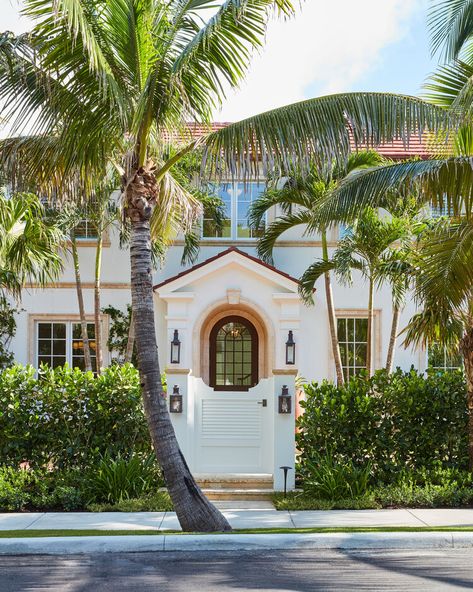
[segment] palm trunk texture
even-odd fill
[[[131,363],[133,356],[134,347],[135,341],[134,318],[133,312],[131,312],[129,322],[129,326],[127,342],[124,363]]]
[[[94,310],[95,332],[96,356],[96,369],[97,375],[100,375],[101,369],[103,365],[102,336],[100,312],[101,308],[101,288],[100,284],[101,280],[101,268],[102,254],[103,238],[99,228],[96,249],[95,269],[94,292]]]
[[[331,341],[332,352],[335,364],[337,380],[338,385],[344,385],[344,378],[338,339],[337,330],[336,319],[333,301],[333,296],[330,273],[328,272],[324,274],[325,282],[325,288],[327,308]],[[328,249],[327,244],[326,231],[322,231],[322,241],[323,257],[324,261],[328,261]]]
[[[386,362],[386,369],[389,374],[393,372],[394,359],[394,355],[397,338],[399,327],[400,309],[398,306],[394,306],[393,309],[392,321],[390,338]]]
[[[469,466],[470,470],[473,471],[473,327],[470,326],[460,342],[460,350],[463,356],[465,373],[467,385],[468,426],[468,444]]]
[[[83,297],[83,293],[80,272],[80,266],[75,233],[72,229],[71,234],[71,246],[75,276],[76,290],[77,294],[80,320],[82,341],[83,342],[84,362],[85,371],[92,371],[92,367],[86,317]]]
[[[166,396],[163,390],[161,380],[155,329],[152,274],[150,220],[157,190],[153,170],[143,167],[136,172],[126,186],[126,195],[127,211],[131,221],[131,242],[130,247],[132,308],[133,312],[137,353],[144,409],[154,449],[179,521],[183,530],[189,532],[205,532],[228,531],[232,528],[223,515],[205,497],[192,476],[177,441],[168,410]]]

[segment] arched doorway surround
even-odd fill
[[[249,320],[240,316],[231,315],[221,318],[212,328],[209,339],[209,383],[215,390],[234,391],[245,391],[254,386],[258,383],[258,351],[259,347],[257,331]]]
[[[236,316],[248,320],[256,332],[258,345],[257,368],[258,380],[270,377],[274,362],[275,346],[274,330],[271,321],[259,307],[241,297],[239,304],[231,304],[226,301],[216,302],[199,317],[194,327],[193,336],[193,343],[199,347],[193,347],[193,372],[195,376],[201,377],[206,384],[210,385],[210,335],[214,327],[221,321],[227,317]]]

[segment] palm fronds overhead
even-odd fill
[[[348,93],[312,99],[275,109],[249,118],[212,133],[205,138],[204,165],[207,165],[207,174],[214,175],[221,172],[245,178],[258,175],[260,161],[265,174],[274,169],[285,171],[298,167],[309,169],[311,163],[323,161],[325,168],[345,161],[351,152],[363,148],[371,148],[401,138],[409,146],[409,137],[415,134],[420,138],[427,132],[445,128],[448,122],[445,111],[418,98],[382,93]]]
[[[457,58],[466,43],[471,37],[473,29],[473,0],[434,0],[430,9],[428,22],[431,34],[431,45],[433,54],[443,49],[445,59],[449,60]]]
[[[323,200],[318,216],[320,221],[328,223],[335,219],[346,223],[355,219],[365,207],[386,207],[390,202],[390,194],[394,191],[416,195],[419,203],[431,203],[435,206],[447,206],[457,215],[462,211],[471,214],[471,191],[473,180],[473,157],[458,157],[442,160],[412,161],[392,164],[354,173],[346,179],[329,195]]]

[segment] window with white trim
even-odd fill
[[[67,362],[71,367],[85,370],[84,353],[81,326],[79,322],[75,321],[37,321],[36,326],[36,367],[45,364],[53,368],[64,365]],[[92,366],[94,372],[96,368],[95,335],[95,324],[90,322],[87,324]]]
[[[432,344],[429,344],[427,354],[427,364],[428,368],[444,372],[453,371],[463,368],[463,360],[460,352],[449,352],[446,347],[435,343]]]
[[[75,234],[75,238],[80,241],[81,240],[94,240],[98,238],[97,228],[95,224],[91,220],[84,218],[78,223],[74,230]]]
[[[339,317],[337,320],[337,329],[341,359],[344,376],[346,380],[366,369],[367,363],[367,345],[368,319],[361,317],[353,317],[343,318]]]
[[[224,218],[222,227],[217,227],[214,219],[208,213],[204,212],[202,228],[202,238],[223,239],[252,239],[261,237],[265,229],[265,222],[257,229],[250,228],[248,222],[248,214],[250,206],[264,192],[265,188],[264,183],[253,182],[245,184],[241,182],[223,184],[217,188],[217,192],[223,203],[224,209]]]

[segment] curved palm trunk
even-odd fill
[[[125,355],[124,363],[131,363],[133,355],[135,339],[135,334],[133,312],[131,312],[129,322],[129,326],[127,343]]]
[[[373,335],[373,321],[374,313],[373,315],[374,295],[374,283],[372,279],[370,279],[369,284],[368,316],[367,331],[367,359],[366,368],[367,376],[370,377],[372,373],[372,369]]]
[[[136,189],[127,184],[127,208],[131,221],[131,241],[130,246],[132,307],[134,315],[135,336],[144,409],[155,453],[162,469],[166,484],[181,526],[184,531],[200,531],[204,532],[229,531],[231,527],[225,518],[205,497],[192,476],[177,441],[168,410],[166,396],[162,387],[155,330],[152,275],[150,221],[152,208],[142,196],[146,173],[141,168],[136,174],[134,180]],[[153,187],[148,194],[152,199],[157,188]]]
[[[84,303],[82,286],[80,272],[80,266],[76,239],[74,230],[71,230],[70,235],[71,243],[71,247],[75,277],[76,290],[77,294],[80,320],[81,330],[81,335],[83,343],[84,361],[84,367],[85,371],[92,371],[92,367],[88,334]]]
[[[394,354],[397,340],[397,336],[399,331],[399,326],[400,310],[399,306],[394,305],[393,310],[391,329],[390,339],[388,349],[386,363],[386,369],[389,374],[393,372]]]
[[[460,350],[463,356],[465,373],[467,385],[468,426],[468,444],[469,466],[470,470],[473,471],[473,327],[469,326],[460,343]]]
[[[94,287],[94,310],[95,332],[96,356],[96,369],[97,375],[99,375],[103,366],[102,337],[100,313],[101,307],[101,288],[100,284],[101,280],[101,270],[102,252],[103,240],[102,233],[99,228],[96,249]]]
[[[336,319],[333,301],[333,297],[330,273],[326,272],[324,275],[325,283],[325,289],[329,326],[331,341],[332,352],[335,364],[337,380],[338,385],[344,385],[344,378],[338,339],[337,330]],[[323,260],[328,262],[328,251],[326,231],[325,230],[321,232],[322,242]]]

